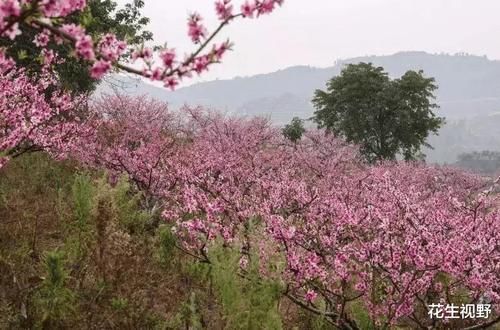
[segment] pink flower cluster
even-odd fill
[[[86,0],[45,0],[41,1],[27,0],[2,0],[0,7],[0,36],[5,35],[14,40],[16,36],[20,34],[19,23],[15,20],[23,15],[23,8],[37,7],[41,15],[47,18],[58,17],[64,17],[76,11],[84,9],[87,5]]]
[[[208,32],[206,28],[202,25],[202,18],[199,14],[195,13],[194,13],[189,16],[188,21],[188,35],[194,43],[198,43],[203,39],[201,38],[205,38]]]
[[[234,8],[232,4],[231,5],[231,0],[221,0],[215,2],[216,13],[217,13],[219,19],[223,21],[229,19],[233,16],[233,12]]]
[[[10,71],[0,72],[0,167],[6,164],[8,160],[26,152],[41,150],[47,151],[56,157],[66,157],[69,151],[75,148],[74,143],[76,136],[80,139],[92,133],[90,127],[84,125],[84,120],[78,115],[79,111],[85,107],[85,99],[58,91],[57,80],[45,69],[41,76],[34,78],[29,77],[23,70],[12,67]]]
[[[252,18],[255,14],[257,16],[270,13],[274,10],[277,5],[281,6],[285,0],[254,0],[252,1],[246,1],[241,7],[241,11],[244,17]]]
[[[168,189],[175,181],[172,161],[176,158],[178,145],[174,143],[174,138],[172,134],[177,119],[168,109],[167,104],[143,97],[114,96],[107,95],[94,102],[90,107],[93,114],[96,134],[80,138],[80,147],[73,149],[73,156],[77,158],[83,163],[91,167],[108,169],[113,178],[126,173],[139,189],[153,196],[157,196]]]
[[[101,39],[98,44],[97,48],[101,58],[92,65],[91,72],[91,76],[96,79],[102,78],[112,68],[112,64],[118,61],[123,54],[126,50],[127,46],[125,42],[118,40],[115,35],[111,34],[105,34]]]
[[[0,73],[2,73],[2,74],[9,71],[10,70],[15,66],[15,62],[12,59],[6,55],[4,50],[0,49]]]
[[[163,81],[166,87],[175,88],[179,83],[181,79],[191,77],[193,73],[199,74],[207,70],[211,64],[219,63],[223,55],[230,47],[230,43],[226,42],[219,45],[210,43],[214,36],[229,22],[237,17],[251,17],[272,12],[277,6],[282,4],[284,0],[258,0],[247,2],[241,6],[242,13],[234,13],[234,7],[231,0],[220,0],[215,2],[216,12],[221,21],[219,27],[211,34],[204,25],[202,17],[196,13],[191,14],[188,19],[188,37],[199,47],[191,53],[186,55],[183,60],[175,60],[179,57],[173,49],[165,49],[159,52],[160,63],[155,64],[153,52],[150,48],[142,48],[132,53],[131,61],[142,60],[143,64],[141,69],[120,62],[127,48],[127,43],[119,40],[111,33],[99,37],[98,41],[94,41],[91,36],[87,34],[83,27],[70,22],[66,18],[74,12],[84,9],[88,3],[84,0],[45,0],[41,1],[25,0],[3,0],[0,6],[0,37],[7,37],[13,41],[22,32],[19,28],[20,24],[27,24],[32,28],[40,30],[40,34],[32,42],[47,52],[52,38],[57,43],[66,42],[72,44],[78,57],[89,62],[90,72],[93,78],[100,79],[115,66],[122,70],[141,75],[156,81]],[[0,69],[5,70],[8,62],[0,61]]]
[[[44,0],[38,1],[42,14],[46,17],[64,17],[76,11],[79,11],[85,8],[87,4],[87,0]],[[21,0],[21,5],[24,1],[24,3],[32,3],[36,1],[31,0]]]

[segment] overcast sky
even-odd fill
[[[486,55],[491,59],[500,59],[500,0],[286,0],[284,6],[271,15],[255,20],[238,20],[222,32],[221,40],[229,37],[235,44],[234,51],[227,55],[223,63],[212,68],[201,80],[209,80],[251,75],[270,72],[296,65],[307,65],[323,67],[332,65],[336,59],[367,55],[383,55],[408,50],[419,50],[435,53],[445,52],[450,53],[465,52],[478,55]],[[146,0],[144,15],[151,18],[150,30],[154,33],[156,43],[168,42],[169,46],[184,52],[193,48],[186,35],[186,16],[194,9],[204,16],[209,29],[217,25],[212,0]],[[244,0],[232,0],[239,6]],[[117,0],[122,4],[128,0]]]

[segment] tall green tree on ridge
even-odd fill
[[[423,157],[420,150],[422,146],[430,147],[426,140],[430,133],[437,133],[445,119],[436,116],[434,112],[438,107],[434,102],[434,92],[437,88],[434,78],[428,78],[424,76],[423,71],[408,71],[398,79],[391,79],[382,67],[375,67],[370,63],[348,64],[340,75],[328,81],[326,90],[317,90],[313,99],[313,103],[316,109],[313,119],[319,126],[349,142],[360,145],[361,151],[369,162],[373,162],[381,160],[394,160],[399,154],[406,160],[411,160]]]

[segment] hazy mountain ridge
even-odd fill
[[[337,61],[332,67],[320,68],[305,66],[296,66],[266,74],[200,83],[171,92],[139,81],[127,81],[127,92],[137,94],[148,94],[156,98],[168,101],[175,107],[184,104],[201,105],[243,115],[267,115],[274,123],[282,125],[295,116],[309,118],[314,110],[310,101],[316,89],[323,89],[327,81],[340,72],[343,66],[349,63],[370,62],[383,67],[393,77],[398,77],[408,70],[423,70],[426,76],[435,77],[439,88],[436,94],[438,103],[441,107],[438,114],[447,118],[448,124],[442,130],[439,137],[433,137],[429,140],[436,150],[426,150],[430,161],[453,162],[458,154],[462,152],[492,148],[500,148],[500,116],[494,116],[500,109],[500,61],[490,60],[485,57],[462,54],[458,55],[430,54],[423,52],[403,52],[388,56],[367,56]]]
[[[252,103],[257,99],[270,98],[274,97],[279,98],[286,94],[290,94],[309,101],[316,89],[324,87],[327,80],[339,73],[342,67],[347,63],[370,62],[384,67],[393,77],[400,76],[407,70],[418,70],[422,69],[427,76],[435,77],[439,87],[437,93],[438,101],[442,106],[441,113],[446,116],[460,118],[490,113],[500,109],[500,61],[489,60],[485,57],[469,55],[434,55],[421,52],[403,52],[388,56],[369,56],[337,61],[334,66],[327,68],[319,68],[304,66],[291,67],[276,72],[248,77],[240,77],[229,80],[218,80],[196,84],[192,86],[181,88],[173,93],[154,86],[139,82],[133,92],[150,94],[156,97],[166,100],[175,105],[186,103],[208,105],[214,107],[223,107],[238,112],[239,108],[246,104]],[[470,111],[470,107],[476,107],[475,111]],[[265,112],[265,108],[259,110]]]

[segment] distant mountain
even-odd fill
[[[313,111],[310,101],[315,90],[324,88],[326,81],[339,73],[343,66],[349,63],[370,62],[383,67],[394,77],[398,77],[408,70],[423,70],[426,76],[435,77],[438,85],[437,98],[441,107],[440,114],[450,118],[463,118],[492,113],[500,110],[500,61],[489,60],[485,57],[469,55],[435,55],[422,52],[403,52],[388,56],[375,56],[361,57],[338,61],[334,66],[327,68],[318,68],[303,66],[292,67],[272,73],[228,80],[219,80],[197,84],[172,92],[138,81],[129,81],[130,90],[135,93],[145,93],[170,102],[174,105],[189,104],[199,104],[239,113],[260,114],[272,114],[276,111],[280,113],[278,117],[290,110],[295,114],[298,106],[309,105],[299,112],[309,116]],[[277,108],[274,103],[281,104],[283,100],[291,97],[298,103],[286,102],[286,108]]]
[[[295,116],[309,118],[314,111],[310,101],[316,89],[324,89],[326,81],[339,74],[343,66],[349,63],[369,62],[382,67],[393,77],[398,77],[408,70],[423,70],[426,76],[434,77],[439,87],[437,94],[437,102],[440,106],[439,115],[446,117],[449,124],[442,130],[447,136],[446,141],[452,140],[456,127],[456,123],[461,120],[471,124],[463,124],[463,136],[471,135],[471,147],[462,145],[441,150],[437,146],[444,143],[442,137],[433,137],[430,142],[436,145],[436,150],[427,152],[431,160],[443,162],[454,162],[458,151],[473,151],[469,149],[478,147],[482,150],[499,144],[500,136],[500,126],[491,125],[484,127],[489,133],[483,138],[485,132],[482,127],[493,117],[488,117],[500,111],[500,61],[490,60],[484,57],[462,54],[454,55],[438,54],[430,54],[423,52],[403,52],[388,56],[369,56],[337,61],[333,67],[319,68],[304,66],[295,66],[272,73],[228,80],[219,80],[197,84],[171,92],[137,80],[118,78],[127,88],[127,93],[148,94],[159,99],[166,100],[174,106],[179,106],[183,104],[201,105],[243,115],[261,115],[270,117],[274,123],[281,125],[288,122]],[[103,85],[100,91],[108,89],[110,85]],[[479,141],[483,141],[481,145],[474,145]],[[480,133],[471,133],[478,129]],[[441,155],[445,151],[446,156]]]

